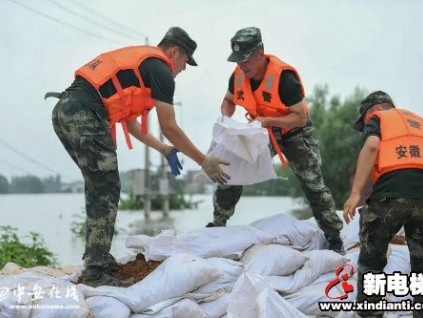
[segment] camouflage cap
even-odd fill
[[[165,39],[172,43],[176,44],[184,50],[185,50],[188,55],[189,59],[187,63],[192,66],[196,66],[198,65],[192,56],[197,47],[197,43],[193,40],[190,37],[186,31],[179,27],[171,27],[166,33],[163,39]]]
[[[364,121],[367,110],[371,108],[373,106],[379,104],[385,104],[383,103],[389,104],[395,107],[394,103],[391,97],[386,93],[382,91],[375,91],[367,96],[360,104],[359,112],[360,114],[359,118],[356,121],[353,126],[356,130],[361,131],[363,131],[364,125]]]
[[[263,44],[260,29],[255,27],[248,27],[237,31],[235,35],[231,39],[232,54],[228,57],[228,61],[233,62],[243,62],[248,59],[255,50],[259,49],[263,49]]]

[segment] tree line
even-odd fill
[[[62,192],[62,184],[60,175],[52,176],[45,178],[41,179],[36,176],[31,175],[21,176],[16,176],[12,177],[10,183],[4,175],[0,175],[0,194],[15,193],[55,193]]]
[[[330,96],[328,85],[316,86],[313,92],[307,99],[310,109],[310,116],[315,128],[315,136],[319,143],[322,160],[322,173],[326,183],[332,193],[338,209],[342,207],[349,194],[351,180],[353,176],[358,153],[361,146],[360,134],[352,128],[352,124],[358,115],[359,102],[368,94],[365,90],[358,88],[348,97],[342,101],[338,95]],[[280,165],[276,167],[277,175],[288,180],[272,180],[258,184],[244,187],[243,195],[292,196],[299,197],[304,196],[299,183],[290,169],[283,169]],[[33,176],[25,176],[13,177],[10,183],[4,176],[0,175],[0,193],[34,193],[63,192],[60,176],[53,176],[43,179]],[[131,185],[130,181],[123,173],[122,178],[122,190],[127,189],[129,194]],[[178,179],[180,188],[184,189],[186,184]]]

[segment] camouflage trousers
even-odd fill
[[[382,201],[380,200],[371,200],[362,211],[360,217],[360,234],[359,232],[361,246],[358,263],[357,302],[369,301],[376,302],[380,301],[383,297],[373,296],[369,297],[363,293],[363,274],[369,271],[376,273],[382,273],[387,263],[387,252],[389,243],[398,231],[404,226],[405,234],[408,247],[410,252],[411,272],[419,273],[423,273],[423,199],[399,198],[388,198]],[[372,312],[359,312],[362,317],[383,317],[383,312],[377,311]],[[423,296],[415,296],[413,302],[423,303]],[[423,311],[417,312],[413,312],[413,317],[423,317]]]
[[[87,216],[86,223],[86,246],[83,258],[86,267],[107,267],[114,263],[114,259],[109,253],[113,236],[115,222],[120,194],[120,183],[115,146],[111,135],[108,120],[82,104],[72,93],[66,92],[53,110],[52,119],[54,130],[68,153],[81,171],[85,182],[85,199]]]
[[[342,222],[336,213],[335,204],[332,196],[325,184],[321,172],[321,160],[320,153],[317,142],[313,137],[313,125],[309,122],[301,131],[294,134],[283,136],[279,134],[275,134],[277,141],[291,168],[298,179],[305,194],[309,202],[314,216],[320,229],[327,235],[338,235],[342,227]],[[243,186],[235,186],[219,185],[216,190],[213,197],[214,213],[214,219],[213,223],[218,226],[225,226],[228,219],[234,214],[235,206],[241,197]],[[271,147],[273,157],[276,153]]]

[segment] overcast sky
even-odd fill
[[[311,93],[317,84],[327,84],[331,95],[350,96],[357,86],[370,91],[381,89],[389,93],[397,105],[423,115],[423,23],[421,17],[423,10],[423,1],[360,0],[348,1],[334,0],[330,1],[236,0],[225,1],[187,0],[142,1],[138,0],[104,0],[76,1],[131,29],[139,30],[138,36],[81,8],[72,0],[0,0],[1,86],[0,127],[0,174],[7,176],[33,174],[42,178],[58,171],[68,181],[81,178],[79,171],[67,154],[55,134],[51,124],[51,112],[57,99],[43,100],[46,91],[62,91],[72,83],[74,70],[100,53],[124,46],[144,44],[144,35],[148,36],[150,44],[156,45],[170,26],[181,26],[198,42],[198,48],[194,55],[199,67],[189,67],[176,78],[176,100],[183,105],[176,107],[178,123],[197,146],[205,153],[210,143],[213,123],[220,114],[220,105],[227,88],[228,78],[235,65],[226,61],[230,51],[230,39],[240,27],[255,26],[261,29],[266,53],[274,54],[296,67],[300,74],[307,93]],[[129,152],[118,127],[118,157],[121,171],[142,167],[144,163],[144,147],[135,141],[133,150]],[[152,112],[150,118],[152,133],[158,134],[156,113]],[[196,169],[196,164],[188,158],[184,158],[184,169]],[[104,26],[97,26],[72,14],[71,10]],[[152,163],[158,163],[159,155],[153,154]],[[236,118],[242,119],[241,111]]]

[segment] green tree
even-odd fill
[[[317,86],[308,101],[311,107],[311,111],[310,115],[315,127],[315,136],[319,142],[322,161],[322,173],[326,184],[331,191],[338,209],[342,207],[350,192],[350,179],[354,169],[361,144],[360,134],[352,128],[352,124],[358,116],[358,105],[367,93],[362,89],[356,88],[352,95],[348,97],[342,102],[338,95],[329,99],[329,91],[327,86]]]
[[[9,189],[11,194],[12,193],[44,193],[45,191],[44,185],[42,181],[37,177],[36,176],[26,175],[28,176],[14,177],[13,176]]]
[[[41,181],[43,182],[45,191],[43,192],[50,193],[56,193],[61,192],[61,187],[62,183],[61,181],[61,177],[59,174],[55,176],[50,176],[46,178],[45,178]]]
[[[0,175],[0,194],[5,194],[9,192],[9,184],[7,178],[2,175]]]
[[[55,265],[57,262],[56,256],[45,246],[45,242],[38,233],[30,232],[30,243],[23,243],[17,233],[17,229],[10,226],[0,226],[0,269],[3,268],[6,263],[11,262],[23,267],[31,267],[38,266]]]

